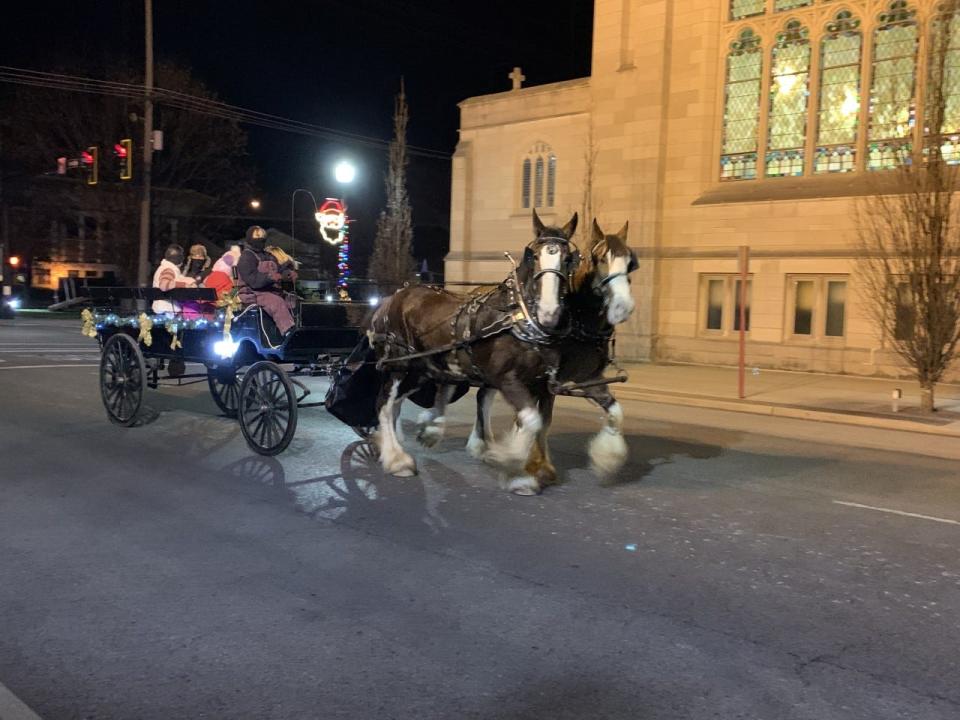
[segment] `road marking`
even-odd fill
[[[0,353],[9,354],[53,353],[94,353],[99,354],[100,350],[96,348],[84,347],[71,348],[55,347],[45,347],[39,346],[37,347],[27,347],[15,349],[0,349]]]
[[[960,521],[915,513],[886,508],[871,506],[857,503],[833,500],[834,504],[863,509],[871,510],[932,521],[948,524],[960,526]]]
[[[56,364],[34,365],[8,366],[0,367],[0,370],[28,369],[41,368],[71,368],[94,367],[99,367],[99,363],[93,364],[82,364],[77,363],[73,364]]]
[[[35,713],[5,686],[0,682],[0,718],[7,720],[41,720],[40,716]]]

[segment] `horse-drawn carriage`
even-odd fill
[[[261,455],[275,455],[285,450],[295,434],[299,409],[323,404],[305,401],[311,391],[298,377],[331,372],[356,345],[364,316],[369,314],[370,306],[352,302],[298,302],[295,311],[296,328],[286,337],[280,337],[268,315],[258,305],[218,304],[213,289],[90,288],[92,306],[83,312],[84,334],[97,339],[101,347],[100,386],[102,400],[110,421],[123,426],[134,426],[141,418],[144,390],[164,384],[180,385],[206,381],[213,400],[226,417],[236,417],[249,447]],[[161,298],[190,310],[159,314],[123,310],[139,301],[152,302]],[[203,372],[187,372],[187,362],[205,366]],[[356,426],[356,432],[365,437],[370,429]]]

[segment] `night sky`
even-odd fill
[[[428,2],[424,0],[256,1],[217,2],[154,0],[156,58],[187,64],[223,101],[297,120],[387,140],[391,139],[393,99],[403,75],[411,114],[408,142],[450,154],[455,148],[459,101],[467,97],[510,89],[508,74],[514,65],[521,65],[529,86],[589,75],[593,3],[585,0],[545,0],[466,2]],[[138,68],[143,62],[143,4],[137,0],[55,1],[6,3],[0,28],[0,64],[43,70],[69,66],[74,58],[101,65],[122,60]],[[298,187],[310,188],[318,197],[337,193],[328,169],[335,158],[350,156],[361,172],[348,197],[353,217],[371,229],[382,205],[386,151],[345,145],[262,128],[248,128],[251,152],[264,202],[263,215],[289,218],[291,190]],[[449,210],[449,161],[412,157],[408,180],[419,242],[444,243]],[[437,257],[437,247],[417,253]]]

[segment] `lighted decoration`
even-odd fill
[[[81,314],[82,323],[81,334],[87,337],[94,338],[97,336],[96,327],[96,323],[97,323],[95,314],[88,309],[84,309]]]
[[[153,320],[145,313],[141,313],[138,317],[138,323],[140,331],[137,340],[149,348],[152,344],[152,334]]]
[[[334,198],[327,198],[318,210],[315,216],[320,226],[321,236],[329,243],[338,246],[337,268],[338,272],[338,294],[341,300],[350,300],[347,287],[350,276],[349,255],[349,220],[346,213],[346,206],[342,201]]]

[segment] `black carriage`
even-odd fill
[[[150,288],[89,288],[92,306],[84,312],[85,333],[96,337],[101,347],[100,380],[101,395],[109,420],[121,426],[133,426],[140,422],[144,390],[164,384],[182,385],[206,381],[214,401],[225,416],[238,419],[243,436],[252,450],[262,455],[277,455],[289,445],[296,431],[298,410],[323,404],[305,401],[311,392],[299,377],[331,373],[357,344],[364,320],[372,308],[366,303],[333,301],[297,302],[294,314],[297,326],[286,338],[281,337],[269,316],[258,306],[218,306],[215,290],[203,288],[163,291]],[[139,300],[149,307],[154,300],[168,300],[182,309],[175,313],[156,313],[133,310]],[[187,373],[187,363],[203,364],[205,372]],[[369,436],[370,428],[354,427],[363,438]]]

